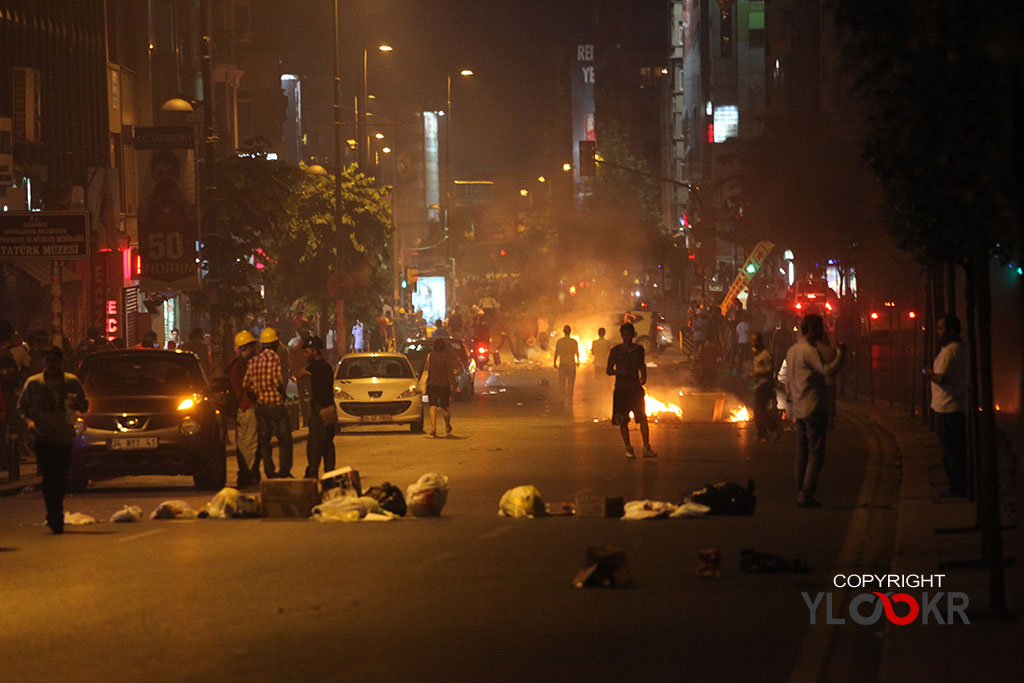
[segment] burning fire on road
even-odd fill
[[[646,412],[649,417],[659,417],[663,415],[671,414],[678,418],[682,418],[682,413],[681,408],[677,405],[669,403],[664,403],[648,394],[645,397],[645,408]]]
[[[729,420],[731,422],[743,422],[750,421],[752,418],[746,406],[740,406],[731,410]]]

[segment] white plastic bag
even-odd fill
[[[378,501],[370,497],[349,497],[343,496],[328,500],[313,508],[311,518],[321,522],[351,522],[360,520],[371,514],[377,516],[391,515],[381,508]]]
[[[673,518],[682,517],[700,517],[706,515],[710,510],[709,506],[690,501],[678,506],[669,516]]]
[[[528,517],[529,518],[545,516],[546,510],[544,502],[538,489],[531,485],[522,485],[510,489],[503,494],[499,503],[499,515],[516,518]]]
[[[196,517],[196,512],[187,502],[180,500],[169,500],[161,503],[151,514],[150,519],[191,519]]]
[[[419,517],[428,516],[439,516],[446,502],[448,491],[448,477],[438,473],[428,473],[420,477],[418,481],[407,488],[406,501],[409,514]]]
[[[78,512],[72,513],[64,512],[64,524],[68,524],[77,526],[82,525],[94,524],[98,521],[91,516]]]
[[[221,490],[208,502],[201,509],[196,516],[200,518],[213,517],[211,518],[228,519],[238,517],[259,517],[259,502],[258,497],[240,493],[236,488],[226,487]]]
[[[140,522],[142,515],[142,511],[141,507],[133,505],[130,506],[126,505],[120,510],[112,514],[109,521],[114,522],[126,523],[127,522]]]
[[[643,500],[636,500],[625,503],[624,508],[623,520],[637,520],[663,518],[668,517],[677,507],[671,503],[659,501]]]

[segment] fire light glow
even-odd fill
[[[667,413],[675,416],[681,419],[682,415],[681,408],[677,405],[664,403],[649,395],[645,395],[645,410],[648,416],[655,416]]]
[[[731,422],[743,422],[750,421],[752,418],[746,406],[741,406],[731,410],[729,420]]]

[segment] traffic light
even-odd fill
[[[406,277],[405,279],[409,287],[415,289],[418,277],[418,269],[408,268],[406,270]]]
[[[579,141],[580,172],[580,176],[587,177],[592,177],[596,175],[596,143],[593,141]]]

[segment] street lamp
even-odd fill
[[[367,102],[369,98],[368,91],[368,48],[364,46],[363,51],[363,61],[361,103],[357,124],[358,154],[358,161],[361,171],[365,172],[368,161],[368,139],[366,132]],[[376,47],[378,51],[387,53],[393,51],[393,46],[382,44]]]
[[[445,152],[445,165],[446,169],[445,178],[445,203],[444,224],[445,234],[446,238],[448,234],[448,216],[450,209],[453,177],[452,176],[451,151],[452,125],[452,105],[451,101],[452,85],[452,79],[453,73],[447,75],[446,119]],[[459,73],[460,76],[465,77],[473,76],[474,72],[469,69],[462,69]]]

